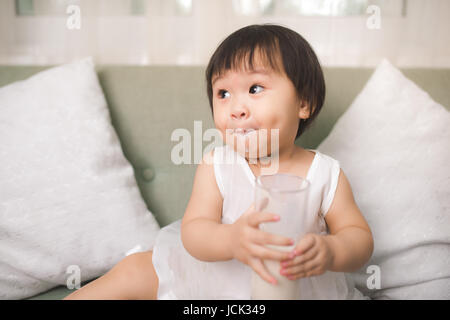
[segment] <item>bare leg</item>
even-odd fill
[[[156,299],[158,287],[158,279],[152,261],[152,251],[147,251],[130,255],[124,258],[107,273],[101,277],[91,282],[67,296],[63,299],[102,300],[135,299]]]

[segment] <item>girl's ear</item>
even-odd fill
[[[298,113],[298,117],[301,119],[308,119],[310,116],[310,110],[308,102],[302,101],[300,105],[300,107]]]

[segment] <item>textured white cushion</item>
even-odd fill
[[[328,137],[319,145],[318,150],[339,160],[343,170],[349,179],[357,203],[373,231],[375,248],[372,257],[365,267],[352,274],[358,289],[373,299],[450,299],[450,113],[387,61],[383,60],[348,110],[339,118]],[[381,289],[369,289],[366,282],[374,276],[366,270],[369,265],[377,265],[381,273]]]
[[[138,190],[132,167],[123,155],[117,135],[112,126],[106,102],[99,84],[92,59],[87,59],[46,70],[28,79],[0,88],[0,299],[16,299],[28,297],[59,285],[64,285],[76,275],[77,267],[68,268],[72,265],[79,266],[82,282],[101,275],[126,256],[127,252],[134,249],[147,250],[152,248],[160,226],[147,208]]]

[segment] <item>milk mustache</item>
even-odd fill
[[[251,298],[255,300],[294,300],[299,299],[299,280],[290,280],[285,276],[280,274],[281,265],[281,261],[277,260],[263,260],[264,264],[271,275],[276,278],[278,284],[272,284],[263,279],[254,270],[252,273],[251,285],[252,289]],[[292,251],[296,245],[288,246],[267,245],[269,248],[282,251]]]

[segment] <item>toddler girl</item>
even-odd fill
[[[66,298],[87,299],[251,299],[251,269],[265,280],[276,285],[275,275],[299,281],[299,291],[301,299],[353,299],[364,298],[343,273],[357,270],[369,260],[373,250],[373,241],[370,229],[355,202],[350,185],[338,161],[316,150],[304,149],[295,145],[294,141],[304,132],[320,112],[325,97],[325,85],[321,68],[315,53],[305,39],[292,30],[278,25],[265,24],[248,26],[238,30],[226,38],[212,55],[206,70],[207,92],[216,128],[221,134],[225,143],[205,155],[196,172],[191,196],[183,218],[161,229],[152,251],[134,254],[125,258],[106,274],[71,294]],[[253,204],[255,177],[263,174],[267,165],[262,160],[260,146],[266,146],[266,155],[277,162],[277,172],[296,175],[310,181],[309,202],[312,225],[311,232],[297,240],[265,232],[259,229],[259,224],[278,221],[277,213],[256,212]],[[264,258],[280,261],[279,275],[270,274],[263,262]],[[263,130],[277,129],[277,148],[273,150],[273,135],[256,135]],[[290,246],[295,243],[294,251],[271,250],[267,245]],[[242,141],[247,148],[238,148],[236,141]],[[238,161],[223,161],[229,155]],[[248,142],[257,136],[258,144]]]

